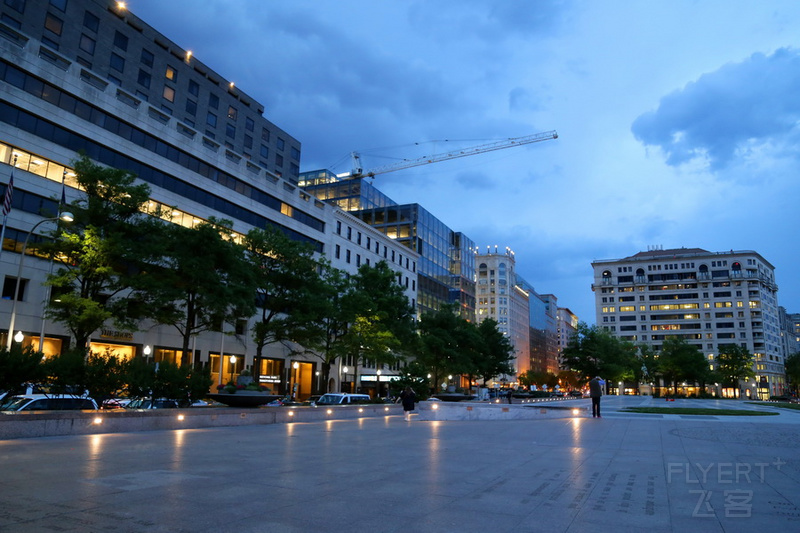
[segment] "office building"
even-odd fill
[[[498,330],[508,338],[514,348],[514,358],[513,365],[516,376],[531,369],[530,338],[530,317],[529,294],[516,284],[516,264],[513,251],[507,248],[499,252],[496,246],[492,252],[491,246],[485,254],[479,254],[474,258],[477,264],[476,309],[477,324],[491,318],[498,323]]]
[[[363,178],[341,177],[327,170],[316,170],[301,173],[299,184],[305,191],[326,202],[340,207],[382,233],[419,255],[418,269],[417,308],[418,315],[439,310],[443,304],[457,304],[464,319],[475,321],[475,243],[462,233],[453,231],[419,204],[398,204],[379,191]]]
[[[21,330],[28,345],[44,336],[46,354],[60,353],[70,338],[61,325],[42,322],[43,282],[50,264],[36,257],[26,257],[22,292],[13,295],[21,244],[45,212],[55,213],[64,175],[68,201],[78,197],[70,166],[81,150],[98,163],[130,171],[151,188],[150,206],[171,208],[173,221],[190,227],[211,217],[232,220],[234,233],[243,234],[253,227],[275,226],[294,239],[310,243],[316,252],[329,258],[334,266],[354,273],[359,266],[387,259],[412,302],[416,299],[417,254],[339,209],[313,197],[298,186],[301,142],[263,116],[264,106],[182,47],[125,9],[124,3],[100,0],[6,0],[0,6],[0,178],[6,186],[14,164],[14,193],[0,259],[5,299],[0,307],[0,324],[8,324],[12,297],[18,297],[19,308],[15,330]],[[108,328],[97,332],[90,342],[93,351],[109,349],[124,357],[142,357],[146,345],[154,361],[180,361],[180,338],[171,328],[159,327],[147,331],[127,332]],[[215,381],[235,375],[252,363],[253,347],[249,322],[239,335],[208,334],[199,336],[190,358],[195,364],[210,365]],[[339,387],[336,382],[318,383],[320,360],[311,355],[298,357],[279,345],[270,345],[258,373],[275,389],[285,392],[289,378],[300,384],[300,395]]]
[[[778,291],[773,265],[755,251],[710,252],[699,248],[653,249],[624,258],[592,262],[597,324],[622,339],[647,344],[659,351],[664,340],[671,337],[684,339],[703,353],[714,369],[721,345],[737,344],[747,349],[754,357],[753,369],[757,379],[740,383],[741,390],[752,397],[767,398],[784,392],[785,382],[777,296]]]

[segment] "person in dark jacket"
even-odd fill
[[[603,390],[605,383],[598,375],[589,382],[590,395],[592,403],[592,414],[594,418],[601,418],[600,409],[600,401],[603,394]]]
[[[402,402],[405,418],[407,421],[410,420],[410,416],[415,407],[416,397],[415,393],[411,387],[406,387],[405,391],[402,391],[399,397],[401,404]]]

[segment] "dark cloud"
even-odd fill
[[[699,157],[706,157],[713,171],[724,168],[743,152],[755,146],[768,144],[780,148],[797,142],[797,126],[800,113],[800,55],[796,49],[782,48],[769,55],[755,53],[743,62],[726,65],[714,72],[702,75],[698,80],[662,98],[657,109],[639,116],[632,125],[632,131],[637,139],[647,145],[660,147],[666,155],[668,164],[676,166]]]

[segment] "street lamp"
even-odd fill
[[[347,378],[348,367],[346,366],[344,366],[343,368],[342,366],[343,378],[341,379],[346,380]],[[343,381],[340,381],[340,389],[342,389],[341,392],[344,392]]]
[[[42,219],[34,225],[28,233],[22,247],[18,268],[18,272],[12,297],[13,299],[11,315],[7,338],[7,349],[10,350],[12,345],[12,340],[16,339],[18,335],[12,337],[15,324],[19,285],[22,274],[24,260],[27,247],[30,238],[38,226],[44,223],[61,220],[67,222],[72,222],[74,218],[71,212],[63,212],[60,216],[56,217]],[[16,341],[21,343],[21,340]]]
[[[150,345],[146,345],[143,350],[143,352],[145,356],[146,362],[149,362],[149,357],[151,353],[151,349]]]
[[[297,376],[298,371],[299,367],[299,363],[295,361],[292,365],[293,370],[294,368],[293,377],[293,382],[291,390],[291,399],[293,400],[296,398]]]
[[[230,382],[233,383],[233,376],[235,364],[237,359],[235,355],[231,355],[229,360],[231,369],[230,372]]]
[[[380,397],[381,386],[380,381],[380,377],[382,372],[381,369],[377,369],[376,374],[376,399]]]

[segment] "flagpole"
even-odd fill
[[[16,167],[17,159],[16,153],[13,158],[13,162],[10,174],[8,185],[7,185],[2,209],[3,215],[2,229],[0,231],[0,255],[1,257],[4,242],[5,230],[6,232],[8,214],[10,211],[13,194],[13,186],[14,168]]]
[[[45,334],[45,328],[46,320],[45,316],[47,305],[49,304],[50,296],[52,289],[50,284],[46,282],[45,286],[44,309],[43,308],[38,347],[38,351],[43,354],[43,349]],[[62,174],[62,182],[61,195],[58,206],[57,216],[60,220],[66,201],[65,190],[65,181],[67,170],[65,168]],[[54,264],[54,259],[51,254],[48,273],[47,280],[52,276]]]

